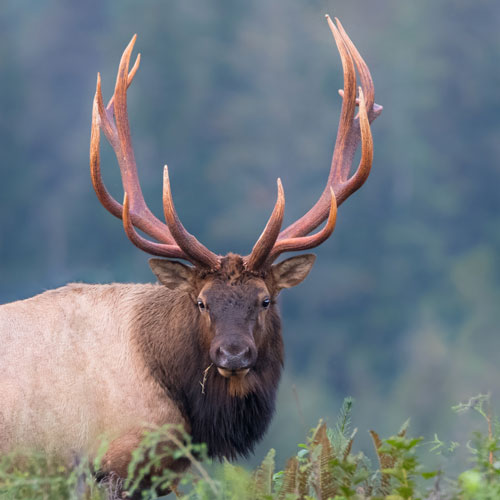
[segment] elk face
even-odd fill
[[[231,254],[221,260],[221,268],[215,272],[206,274],[195,267],[189,267],[179,262],[160,259],[150,259],[150,265],[160,282],[169,288],[187,292],[197,312],[201,326],[203,347],[209,354],[210,360],[217,368],[220,375],[227,378],[233,377],[244,378],[255,366],[259,356],[259,352],[266,344],[266,336],[273,327],[273,317],[277,316],[276,300],[280,290],[297,285],[307,276],[315,260],[314,255],[303,255],[291,258],[269,268],[267,272],[257,273],[247,270],[241,256]]]
[[[212,337],[209,350],[210,358],[222,376],[229,377],[233,375],[244,377],[255,364],[257,357],[257,342],[263,329],[272,298],[263,280],[258,278],[250,278],[239,283],[215,278],[207,283],[198,294],[197,304],[202,320],[209,329]]]

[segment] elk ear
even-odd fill
[[[272,272],[275,279],[278,290],[295,286],[302,282],[307,276],[315,261],[316,256],[312,254],[306,254],[289,258],[277,264],[272,266]]]
[[[165,285],[168,289],[176,289],[186,291],[191,289],[192,280],[194,276],[194,268],[186,265],[179,262],[165,259],[159,259],[153,258],[149,260],[149,265],[161,284]]]

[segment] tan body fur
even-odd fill
[[[146,296],[154,295],[161,289],[161,295],[173,293],[158,285],[93,285],[72,284],[28,299],[0,306],[0,452],[16,449],[38,449],[66,457],[74,453],[94,454],[103,435],[111,439],[143,427],[168,423],[183,424],[183,419],[176,405],[171,402],[149,373],[133,341],[132,318],[136,309]]]

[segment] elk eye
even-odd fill
[[[271,302],[269,298],[265,298],[262,302],[262,307],[264,308],[268,308]]]
[[[198,299],[197,303],[200,310],[204,310],[205,309],[205,305],[204,302],[200,299]]]

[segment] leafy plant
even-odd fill
[[[378,463],[374,466],[363,453],[352,451],[357,430],[351,428],[352,399],[346,397],[335,425],[329,429],[322,420],[310,432],[305,443],[299,444],[297,453],[288,460],[283,470],[276,471],[275,450],[270,450],[258,468],[253,472],[226,462],[215,468],[212,474],[207,473],[206,446],[192,443],[191,438],[178,427],[166,426],[146,433],[140,446],[134,453],[129,468],[129,476],[123,485],[129,494],[141,492],[143,498],[153,499],[158,488],[169,487],[175,491],[177,496],[185,500],[399,500],[495,500],[500,498],[500,424],[493,414],[489,395],[481,394],[453,408],[458,413],[472,411],[478,414],[485,423],[486,432],[475,431],[463,449],[470,454],[472,465],[455,479],[444,478],[439,470],[427,471],[422,462],[423,440],[408,435],[409,421],[393,436],[383,439],[374,431],[370,431]],[[71,466],[53,461],[41,454],[25,455],[18,453],[0,457],[0,500],[101,500],[114,497],[113,482],[97,485],[92,478],[91,470],[99,470],[100,460],[106,450],[104,446],[93,463],[80,458],[73,460]],[[444,443],[435,435],[426,452],[446,456],[456,452],[459,446],[456,442]],[[191,467],[188,473],[180,474],[164,468],[163,464],[178,460],[189,460]],[[145,489],[143,479],[147,476],[152,477],[151,484]]]
[[[500,497],[500,459],[499,455],[500,447],[500,424],[498,420],[493,414],[491,406],[490,395],[479,394],[464,404],[460,404],[452,408],[458,413],[462,413],[472,410],[479,414],[486,422],[487,432],[474,431],[472,440],[466,444],[472,456],[473,467],[461,473],[458,478],[460,498],[464,500],[492,500]]]
[[[101,500],[105,498],[104,492],[96,484],[92,476],[89,461],[75,458],[71,467],[58,461],[49,459],[46,455],[39,453],[28,455],[18,452],[0,457],[0,498],[8,500],[44,500],[61,499],[78,500],[82,498],[89,500]]]

